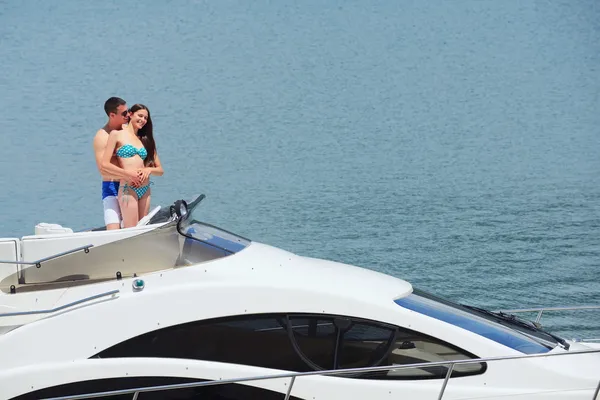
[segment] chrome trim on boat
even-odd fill
[[[0,264],[9,264],[30,265],[35,265],[39,268],[42,262],[48,261],[56,258],[83,250],[88,253],[90,248],[94,246],[93,244],[86,245],[59,253],[31,262],[25,261],[8,260],[8,261],[4,260],[0,260]]]
[[[598,395],[600,392],[600,381],[597,387],[592,398],[592,400],[596,400],[598,399]]]
[[[296,377],[294,377],[296,376],[292,377],[290,381],[290,385],[287,392],[284,400],[289,400],[289,399],[293,385],[294,385]],[[137,393],[139,393],[138,391]]]
[[[238,378],[176,384],[157,386],[151,386],[85,394],[48,398],[41,399],[44,400],[79,400],[110,396],[133,394],[133,399],[137,399],[139,393],[171,390],[228,384],[262,380],[290,378],[290,384],[285,399],[289,399],[296,377],[319,375],[323,376],[351,374],[365,372],[371,372],[439,366],[449,366],[449,370],[443,382],[439,395],[438,400],[442,399],[452,371],[455,365],[477,363],[495,361],[545,357],[566,356],[579,354],[600,353],[600,349],[591,349],[593,350],[573,351],[568,351],[557,353],[541,353],[529,355],[509,356],[502,356],[472,359],[448,361],[442,361],[422,363],[386,366],[370,367],[306,372],[298,372],[281,374],[265,375],[243,378]],[[597,395],[600,390],[600,381],[592,399],[595,400]]]
[[[100,298],[111,295],[121,292],[117,289],[84,298],[52,309],[41,310],[35,311],[26,311],[0,314],[0,317],[6,317],[19,316],[41,314],[47,314],[62,310],[79,304]]]
[[[600,306],[590,306],[578,306],[556,307],[546,307],[536,308],[520,309],[498,310],[505,313],[519,313],[534,312],[538,312],[535,322],[537,323],[541,320],[542,314],[546,311],[559,311],[582,310],[586,310],[595,309],[600,310]]]

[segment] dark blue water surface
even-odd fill
[[[150,108],[165,176],[154,178],[152,204],[164,204],[202,192],[208,196],[202,206],[207,221],[259,241],[306,255],[342,261],[402,277],[421,288],[457,300],[492,308],[600,304],[600,3],[593,0],[514,2],[373,1],[147,1],[142,3],[59,1],[0,1],[0,237],[31,235],[37,222],[55,222],[77,229],[103,225],[100,181],[93,159],[91,139],[106,120],[102,107],[108,96],[119,95],[132,104],[140,101]],[[600,335],[600,313],[547,315],[553,328],[568,336]]]

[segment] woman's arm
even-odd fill
[[[157,152],[155,151],[154,163],[154,167],[149,168],[151,169],[150,173],[153,175],[158,176],[162,176],[164,173],[159,157]]]
[[[102,162],[102,172],[107,174],[111,174],[125,180],[132,181],[133,184],[137,178],[137,173],[134,171],[129,171],[119,167],[111,163],[111,159],[117,145],[117,138],[118,134],[116,131],[112,131],[109,135],[108,141],[103,155]]]
[[[161,176],[165,173],[160,162],[160,160],[156,151],[155,150],[155,155],[153,165],[155,166],[151,167],[145,167],[140,169],[139,171],[141,179],[141,182],[145,183],[148,179],[150,175]]]

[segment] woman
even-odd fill
[[[140,219],[147,215],[150,209],[151,183],[149,179],[150,175],[162,176],[164,172],[157,153],[154,139],[152,122],[148,108],[141,104],[135,104],[129,111],[129,124],[121,130],[111,132],[103,158],[102,169],[117,175],[121,178],[118,198],[122,216],[124,228],[136,226]],[[121,168],[109,162],[113,154],[117,156]]]

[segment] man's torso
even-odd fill
[[[109,134],[104,127],[97,132],[97,137],[102,141],[104,149],[106,147],[106,143],[108,140]],[[119,182],[120,178],[113,176],[109,174],[101,174],[102,178],[102,181],[110,181]],[[110,162],[114,165],[120,167],[118,159],[113,152]]]

